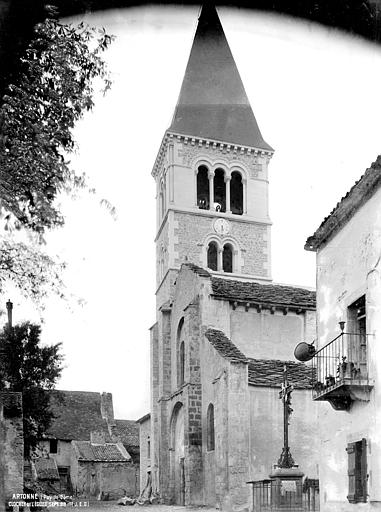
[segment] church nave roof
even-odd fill
[[[316,292],[303,288],[284,285],[264,284],[260,284],[255,282],[241,281],[221,278],[212,276],[211,278],[213,295],[216,297],[257,303],[262,304],[300,307],[306,309],[316,309]]]
[[[283,380],[284,368],[285,364],[287,367],[288,381],[293,385],[295,389],[309,389],[312,385],[313,369],[303,363],[290,361],[259,359],[248,358],[248,381],[250,385],[273,387],[281,387]]]

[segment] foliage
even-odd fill
[[[63,357],[60,352],[60,343],[49,346],[40,346],[40,339],[41,329],[39,325],[26,322],[12,327],[6,326],[0,334],[0,345],[2,349],[2,362],[0,378],[0,385],[8,387],[12,391],[22,392],[23,404],[24,446],[25,455],[29,456],[30,452],[36,445],[38,439],[40,439],[51,423],[53,415],[49,408],[50,394],[61,374]]]
[[[113,38],[102,31],[97,31],[82,24],[75,26],[62,24],[55,20],[50,19],[37,26],[35,36],[31,42],[22,61],[23,70],[19,84],[10,84],[0,109],[0,131],[2,135],[0,150],[0,198],[3,207],[14,215],[20,224],[39,232],[64,222],[54,200],[60,191],[83,185],[85,179],[71,170],[65,156],[76,148],[72,132],[75,122],[93,107],[94,79],[101,78],[105,90],[111,85],[101,54],[108,46]]]
[[[53,292],[59,296],[64,298],[64,286],[61,275],[61,272],[65,265],[59,263],[43,252],[36,245],[32,246],[22,242],[17,242],[5,239],[1,243],[0,258],[0,291],[7,280],[12,281],[20,290],[24,296],[30,297],[37,304],[42,305],[44,298]]]
[[[76,26],[63,24],[53,18],[36,25],[35,33],[21,61],[21,71],[17,83],[10,84],[0,107],[0,219],[5,225],[5,230],[10,223],[15,229],[25,228],[35,234],[32,244],[15,242],[9,233],[0,234],[0,291],[5,280],[9,278],[28,296],[39,299],[45,295],[49,288],[59,292],[62,283],[60,276],[61,268],[38,247],[46,230],[63,224],[64,220],[56,201],[57,195],[85,186],[85,178],[71,169],[67,156],[76,149],[72,131],[74,125],[93,105],[94,88],[97,82],[105,92],[110,86],[110,79],[101,54],[109,45],[113,38],[101,30],[80,24]]]

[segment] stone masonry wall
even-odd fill
[[[205,268],[206,264],[204,253],[204,240],[211,234],[215,235],[213,225],[216,215],[198,215],[194,213],[182,213],[176,212],[174,224],[175,257],[175,265],[178,266],[183,262],[187,260]],[[243,264],[240,270],[243,274],[253,275],[265,278],[269,276],[269,262],[268,253],[269,249],[268,232],[267,226],[259,224],[239,222],[239,219],[234,219],[234,222],[230,222],[231,230],[227,236],[220,239],[223,244],[225,238],[235,240],[241,252],[241,257]]]
[[[151,418],[149,417],[145,420],[140,422],[139,427],[139,435],[140,457],[140,491],[143,491],[146,485],[148,472],[151,472],[151,476],[152,478],[151,465],[152,449],[151,428],[152,430],[151,422]]]
[[[311,328],[309,328],[308,338],[306,335],[306,329],[305,312],[298,314],[292,311],[285,314],[281,311],[277,310],[272,314],[269,309],[263,309],[260,313],[254,308],[247,309],[243,306],[238,306],[235,310],[231,309],[230,314],[231,323],[230,332],[231,338],[241,351],[248,357],[260,359],[271,359],[293,360],[293,355],[296,344],[305,340],[311,343]],[[311,319],[315,319],[315,312],[308,312]]]
[[[20,493],[23,489],[23,471],[24,459],[23,428],[22,405],[22,397],[21,393],[11,392],[1,392],[1,400],[3,407],[2,415],[3,453],[4,473],[4,494],[6,499],[10,497],[13,493]]]
[[[229,365],[228,380],[228,437],[226,441],[228,445],[228,493],[222,506],[223,510],[231,510],[232,506],[236,509],[241,509],[249,506],[249,486],[245,483],[248,481],[249,469],[249,424],[250,416],[248,404],[249,402],[249,391],[247,383],[247,365],[242,363],[232,363]]]
[[[150,330],[150,361],[151,365],[150,372],[151,402],[150,404],[151,408],[151,472],[153,489],[157,491],[159,490],[158,470],[159,446],[159,418],[158,409],[159,387],[159,351],[158,328],[157,322]],[[145,476],[141,471],[141,480],[144,480]]]
[[[190,504],[194,505],[203,504],[203,475],[202,452],[202,421],[201,414],[202,394],[200,364],[200,329],[199,306],[198,301],[189,305],[185,310],[186,320],[185,324],[186,330],[186,339],[188,343],[188,362],[187,369],[189,386],[188,397],[188,452],[187,463],[185,468],[186,488],[185,504]]]
[[[249,386],[250,396],[250,467],[249,480],[260,480],[268,478],[273,465],[277,463],[281,453],[283,444],[283,407],[279,395],[280,388],[271,388],[256,386]],[[289,441],[291,453],[296,463],[308,478],[318,478],[319,429],[317,423],[317,417],[318,409],[327,405],[314,402],[311,398],[311,389],[297,389],[293,391],[291,400],[293,412],[290,419],[289,434]]]
[[[202,447],[204,466],[204,483],[205,505],[212,506],[221,506],[227,493],[228,478],[227,469],[228,465],[227,452],[227,444],[228,434],[227,430],[228,422],[227,397],[227,383],[229,363],[222,357],[218,353],[206,338],[203,336],[201,344],[201,367],[202,387],[203,391],[202,398]],[[215,449],[210,451],[207,448],[207,411],[210,404],[213,404],[214,408],[215,440]]]

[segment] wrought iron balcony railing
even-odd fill
[[[316,352],[313,358],[313,398],[316,400],[328,400],[334,408],[343,410],[349,408],[353,400],[369,400],[369,395],[370,385],[368,372],[367,355],[367,334],[342,333]]]

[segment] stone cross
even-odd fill
[[[288,442],[288,434],[289,418],[292,412],[291,403],[291,394],[294,388],[288,382],[287,370],[287,366],[284,365],[283,377],[283,381],[281,390],[279,393],[279,397],[283,403],[283,415],[284,437],[284,443],[281,455],[278,461],[278,466],[282,468],[292,468],[295,464],[293,458],[291,454]]]

